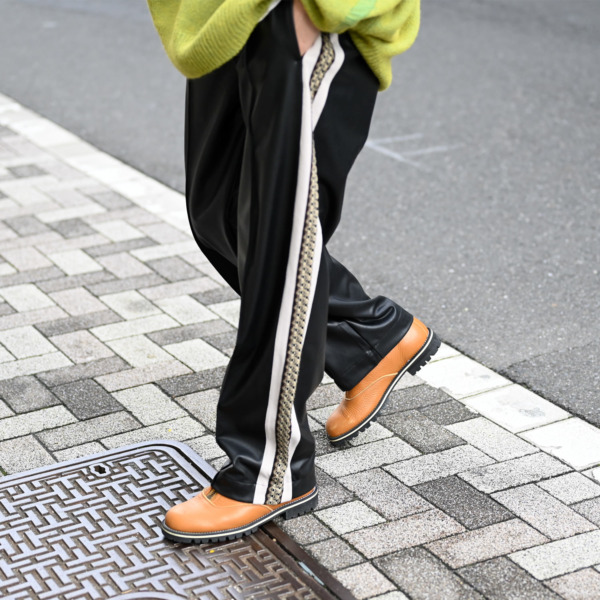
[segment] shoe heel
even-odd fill
[[[427,363],[438,350],[441,344],[441,341],[437,335],[431,331],[432,335],[429,343],[425,349],[415,361],[409,366],[407,370],[411,375],[415,375]]]
[[[318,496],[316,495],[308,501],[298,505],[293,506],[283,513],[284,520],[288,520],[306,514],[313,511],[317,506],[318,500]]]

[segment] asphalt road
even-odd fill
[[[593,423],[600,425],[600,76],[600,3],[595,0],[428,0],[423,3],[422,29],[415,47],[395,60],[393,86],[379,97],[368,146],[359,157],[349,183],[344,218],[329,247],[333,254],[354,270],[370,293],[389,295],[434,328],[447,343]],[[183,116],[184,80],[165,57],[143,0],[0,0],[0,90],[112,154],[181,191],[183,187]]]

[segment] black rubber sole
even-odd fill
[[[165,538],[175,542],[193,544],[203,544],[230,541],[249,535],[257,531],[259,527],[278,516],[282,516],[286,520],[307,514],[317,508],[318,496],[316,489],[313,493],[297,501],[290,505],[282,507],[242,527],[235,529],[201,533],[195,533],[178,531],[170,528],[163,522],[160,525]]]
[[[384,407],[391,392],[402,376],[407,372],[414,376],[423,366],[425,366],[440,347],[441,341],[437,335],[430,329],[428,329],[429,333],[428,338],[420,349],[415,355],[396,376],[385,391],[375,409],[370,413],[368,417],[347,433],[334,438],[328,437],[329,441],[334,445],[340,445],[354,438],[360,433],[369,428],[371,424],[375,421],[382,408]]]

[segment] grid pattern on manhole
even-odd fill
[[[126,454],[116,451],[58,470],[53,466],[34,474],[0,480],[0,597],[6,600],[38,598],[42,600],[69,599],[139,598],[175,600],[192,598],[213,599],[271,598],[308,599],[317,598],[313,591],[261,541],[260,535],[221,544],[191,547],[164,541],[157,522],[169,507],[192,496],[207,483],[173,451],[152,446]]]

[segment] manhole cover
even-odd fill
[[[253,536],[227,543],[198,546],[174,544],[163,538],[157,523],[169,507],[194,495],[207,484],[214,470],[185,445],[172,442],[152,442],[120,449],[0,479],[0,597],[5,600],[30,599],[50,600],[55,599],[183,600],[192,599],[319,599],[346,596],[344,588],[337,588],[335,597],[305,573],[295,560],[273,538],[286,535],[270,523],[268,535],[262,531]]]

